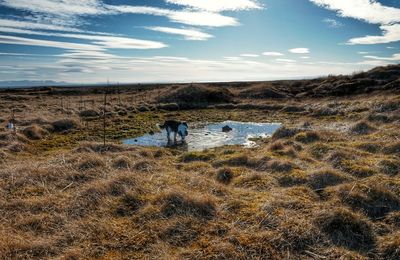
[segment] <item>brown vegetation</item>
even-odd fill
[[[7,119],[12,108],[16,108],[16,133],[4,128],[6,120],[1,120],[0,149],[0,259],[313,259],[399,259],[400,205],[399,159],[400,149],[398,132],[400,97],[396,92],[400,66],[390,66],[350,76],[332,76],[313,80],[247,83],[209,84],[120,87],[121,93],[108,89],[106,112],[106,144],[103,143],[103,118],[94,115],[103,110],[104,88],[73,89],[51,88],[31,90],[0,91],[0,118]],[[156,148],[121,145],[119,140],[157,131],[156,125],[168,118],[185,120],[189,123],[231,121],[281,122],[283,126],[270,138],[255,141],[257,146],[250,149],[238,146],[222,147],[200,152],[184,151],[173,148]],[[60,104],[60,95],[67,97],[82,95],[89,105],[83,111],[80,102]],[[16,106],[14,100],[23,100],[24,104]],[[368,95],[380,87],[385,89]]]

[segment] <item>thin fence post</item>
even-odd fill
[[[103,113],[103,146],[105,150],[106,144],[106,112],[107,96],[107,89],[104,94],[104,98]]]

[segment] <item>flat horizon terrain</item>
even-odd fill
[[[352,75],[332,76],[317,79],[241,83],[176,84],[79,88],[45,87],[41,88],[0,90],[0,259],[400,259],[400,65],[391,65]],[[251,148],[235,145],[190,152],[176,148],[123,145],[122,140],[160,131],[157,125],[168,119],[187,121],[190,127],[200,123],[217,123],[228,121],[283,124],[271,137],[253,139],[257,146]],[[15,123],[16,131],[5,129],[10,120]]]

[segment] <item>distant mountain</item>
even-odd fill
[[[19,88],[34,87],[53,86],[59,86],[72,85],[66,82],[60,82],[48,80],[44,81],[37,81],[25,80],[22,80],[18,81],[0,81],[0,88]]]

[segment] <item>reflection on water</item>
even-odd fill
[[[257,138],[264,138],[273,134],[281,125],[277,123],[250,123],[230,121],[226,121],[224,122],[193,126],[190,126],[189,131],[189,135],[186,139],[186,143],[181,143],[179,136],[178,137],[178,144],[167,142],[167,135],[165,130],[161,132],[153,134],[154,135],[149,134],[136,138],[124,140],[123,143],[130,145],[166,147],[176,147],[180,149],[191,151],[201,151],[206,149],[228,145],[243,145],[246,147],[253,147],[257,144],[250,139]],[[233,129],[229,132],[223,132],[222,128],[227,125]]]

